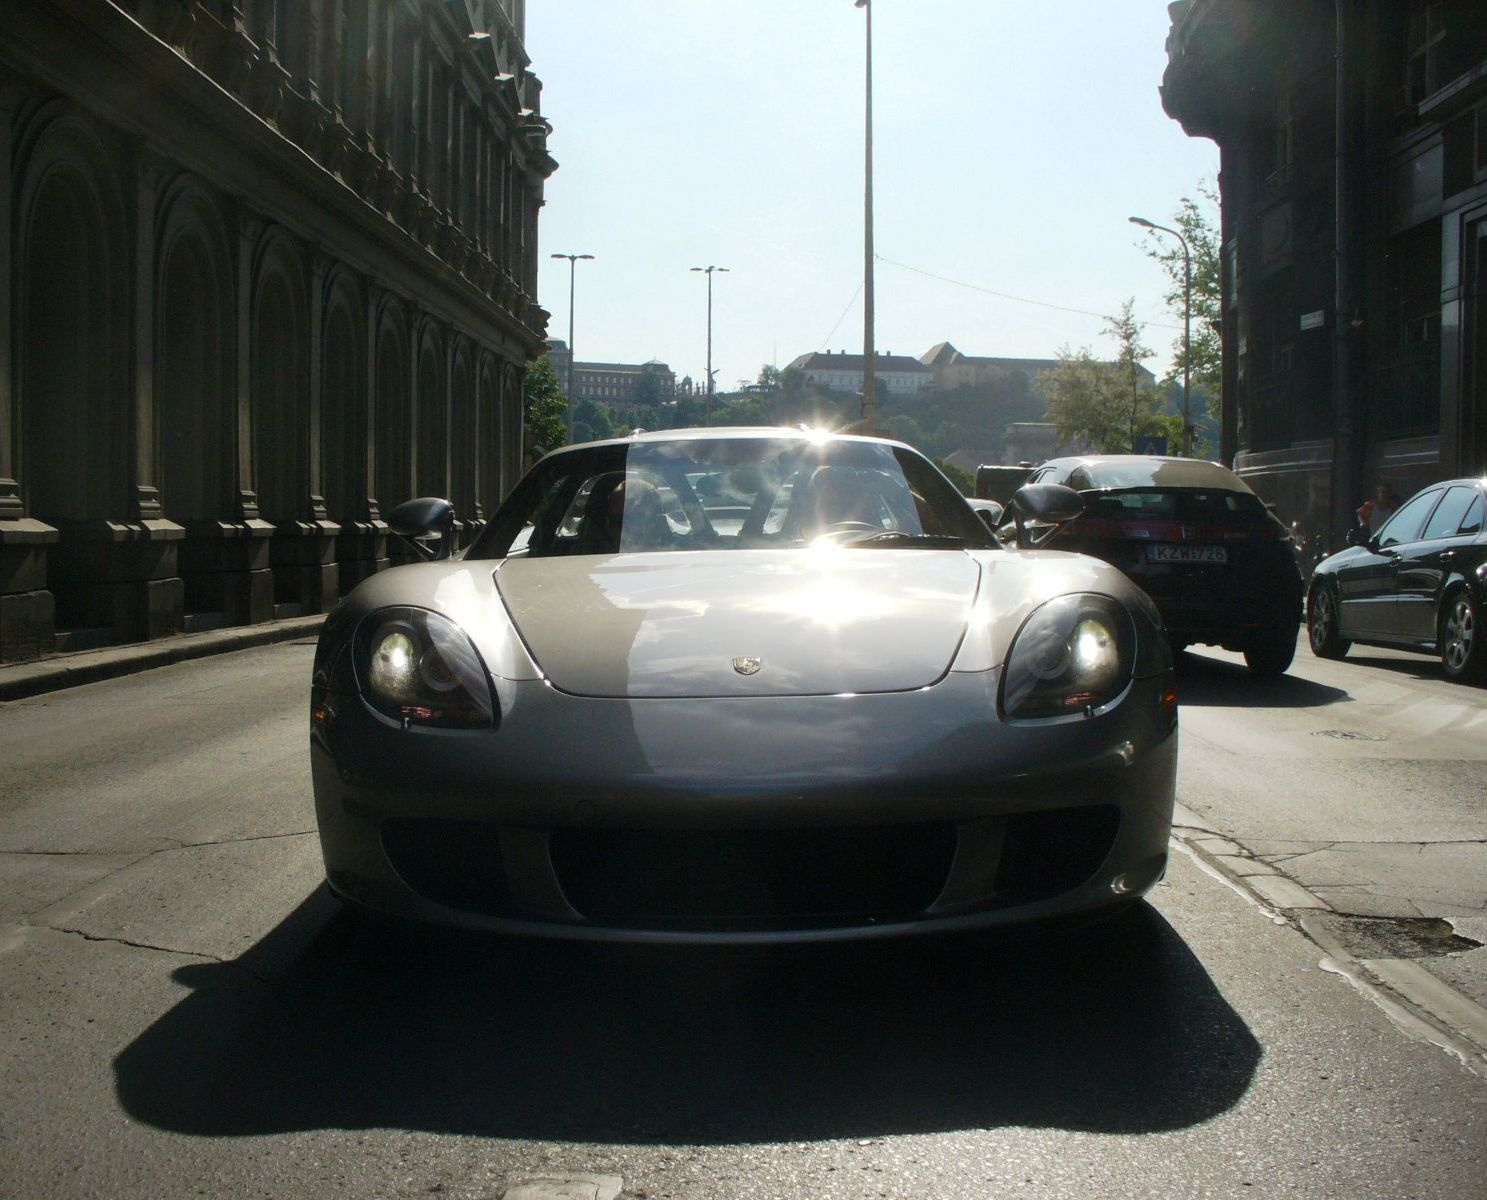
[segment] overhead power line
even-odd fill
[[[945,283],[1018,303],[1108,320],[1114,319],[1112,314],[1097,312],[1011,294],[953,278],[890,259],[876,254],[878,261]],[[1181,326],[1159,322],[1149,321],[1142,324],[1159,328],[1180,329]]]
[[[859,283],[851,298],[834,325],[819,345],[818,350],[824,351],[834,334],[855,304],[863,289],[863,284]]]

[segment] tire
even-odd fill
[[[1276,677],[1284,673],[1293,661],[1296,647],[1296,631],[1289,627],[1264,632],[1244,649],[1244,657],[1251,674],[1263,678]]]
[[[1314,654],[1323,658],[1342,659],[1351,647],[1351,641],[1342,638],[1339,633],[1337,596],[1332,587],[1324,583],[1313,589],[1308,602],[1307,622],[1309,644]]]
[[[1467,589],[1459,587],[1447,597],[1439,621],[1439,649],[1444,673],[1453,680],[1480,680],[1487,669],[1487,631],[1482,624],[1483,608]]]

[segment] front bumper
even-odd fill
[[[1145,892],[1164,871],[1173,802],[1177,742],[1171,673],[1135,682],[1123,698],[1098,716],[1006,724],[994,718],[997,672],[952,675],[930,688],[904,694],[719,700],[595,700],[563,695],[540,683],[502,684],[500,728],[475,732],[395,728],[352,695],[324,696],[312,735],[312,771],[322,846],[331,888],[353,905],[399,916],[470,928],[594,939],[744,941],[804,940],[966,928],[1099,910]]]

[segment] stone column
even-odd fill
[[[251,326],[254,250],[263,222],[251,213],[241,212],[238,226],[237,315],[236,325],[237,361],[236,420],[238,521],[223,524],[219,555],[215,566],[223,575],[224,608],[231,624],[253,624],[273,619],[274,590],[269,545],[274,527],[260,518],[254,479],[252,427]]]
[[[304,612],[327,612],[338,600],[338,565],[336,559],[336,541],[341,526],[329,520],[323,494],[323,476],[321,426],[326,289],[331,260],[318,249],[312,252],[308,312],[310,326],[308,340],[308,423],[309,451],[306,459],[308,499],[307,519],[279,523],[273,542],[273,566],[290,569],[298,576],[294,591]]]
[[[13,436],[18,425],[13,392],[12,299],[11,280],[15,279],[12,204],[13,125],[17,108],[26,94],[20,86],[0,77],[0,662],[32,659],[53,651],[55,638],[54,599],[47,585],[47,553],[60,537],[56,528],[27,516],[21,498]]]
[[[131,540],[116,567],[125,577],[124,620],[130,638],[157,638],[180,632],[183,628],[185,587],[178,570],[178,546],[185,534],[183,527],[165,518],[158,487],[159,445],[154,401],[156,256],[157,250],[156,210],[159,184],[168,164],[141,142],[134,147],[135,211],[132,412],[133,448],[131,496],[132,518],[140,536]]]

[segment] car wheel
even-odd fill
[[[1328,584],[1319,584],[1310,594],[1308,606],[1308,633],[1309,643],[1314,654],[1320,657],[1337,659],[1344,658],[1352,643],[1342,638],[1339,633],[1337,597],[1333,589]]]
[[[1484,644],[1484,632],[1481,621],[1482,613],[1481,607],[1470,593],[1463,588],[1455,591],[1448,597],[1440,621],[1439,649],[1444,671],[1449,678],[1460,680],[1481,678],[1487,665],[1487,648]]]
[[[1285,628],[1266,632],[1244,649],[1245,661],[1251,673],[1260,677],[1274,677],[1283,674],[1293,661],[1296,645],[1296,635],[1294,629]]]

